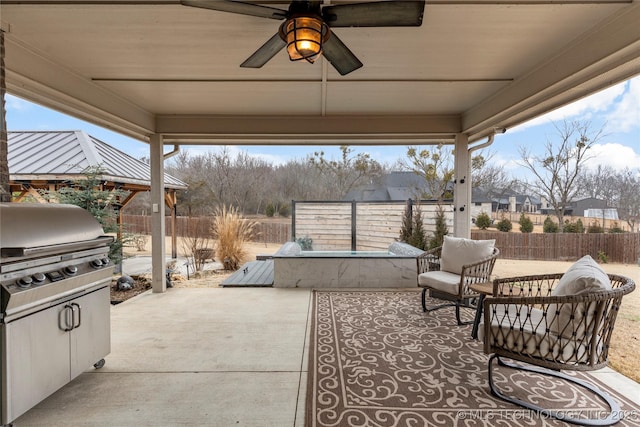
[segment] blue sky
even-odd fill
[[[520,158],[518,148],[522,146],[543,147],[547,140],[557,138],[557,132],[553,124],[568,120],[589,120],[594,130],[603,129],[604,137],[593,149],[590,166],[607,165],[620,169],[627,167],[640,170],[640,76],[612,87],[511,129],[504,134],[496,135],[493,145],[489,149],[493,154],[492,161],[504,167],[515,176],[523,169],[516,164]],[[147,144],[94,125],[40,106],[7,94],[6,103],[8,130],[81,130],[137,158],[150,155]],[[328,158],[339,158],[339,147],[289,146],[237,146],[230,150],[242,150],[276,164],[283,163],[292,158],[302,159],[316,151],[323,150]],[[355,152],[367,152],[379,162],[392,164],[397,160],[406,156],[406,147],[396,146],[353,146]],[[194,153],[210,150],[219,150],[219,147],[188,146],[181,149]]]

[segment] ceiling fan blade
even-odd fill
[[[255,52],[246,60],[239,67],[250,68],[260,68],[264,65],[283,48],[286,46],[286,42],[282,39],[278,33],[277,33],[272,37]]]
[[[397,26],[421,26],[424,12],[425,1],[382,1],[378,2],[373,2],[328,6],[322,9],[323,20],[331,27],[374,27]]]
[[[363,66],[362,62],[356,57],[340,39],[332,31],[327,41],[323,43],[322,52],[323,55],[341,75],[345,75]]]
[[[239,14],[266,18],[280,20],[287,18],[287,11],[285,10],[255,4],[236,1],[220,0],[181,0],[181,5],[208,9]]]

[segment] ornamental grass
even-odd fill
[[[258,223],[242,217],[238,209],[234,207],[221,206],[216,209],[212,227],[213,236],[217,239],[218,243],[216,249],[216,258],[223,263],[225,270],[237,270],[247,258],[248,253],[245,247],[245,243],[251,240],[254,235],[254,229]]]

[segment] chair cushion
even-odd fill
[[[552,290],[551,295],[556,296],[576,295],[611,290],[612,286],[608,276],[588,254],[571,266],[560,279],[556,287]],[[597,303],[578,303],[568,304],[549,305],[549,313],[558,313],[552,319],[550,326],[554,332],[566,338],[583,339],[588,330],[594,328],[592,324],[597,306]]]
[[[454,295],[458,295],[460,282],[461,277],[459,275],[443,271],[430,271],[420,274],[418,277],[418,283],[420,287],[426,287]]]
[[[493,254],[495,243],[495,239],[487,240],[474,240],[448,236],[444,236],[444,239],[441,254],[441,270],[452,273],[461,274],[463,266],[475,263],[489,257]]]

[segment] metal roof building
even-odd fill
[[[23,193],[30,188],[50,189],[52,185],[57,186],[83,177],[88,171],[98,169],[102,171],[99,178],[118,188],[136,192],[149,190],[151,181],[151,170],[148,164],[131,156],[84,132],[77,131],[16,131],[8,132],[8,160],[12,192]],[[186,189],[187,185],[180,180],[164,173],[164,190]]]
[[[88,172],[99,170],[98,178],[102,181],[102,190],[121,190],[129,192],[127,196],[117,201],[121,211],[140,192],[150,191],[151,185],[151,165],[132,157],[100,140],[93,137],[82,131],[8,131],[8,160],[10,179],[10,187],[13,201],[20,202],[29,195],[41,203],[47,203],[39,191],[54,191],[85,178]],[[176,191],[187,189],[187,185],[180,180],[164,173],[164,185],[165,203],[170,208],[172,229],[172,256],[176,257],[175,215],[177,202]],[[122,223],[120,215],[118,222]]]

